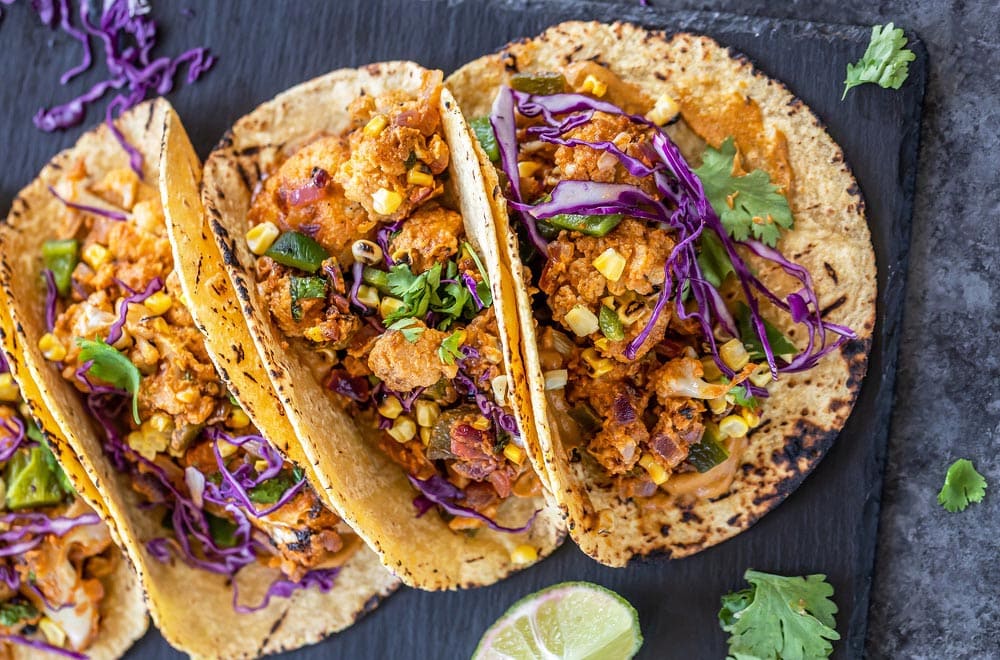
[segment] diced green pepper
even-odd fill
[[[5,602],[0,607],[0,625],[7,627],[12,627],[23,621],[35,619],[39,616],[38,610],[29,602]]]
[[[208,523],[210,535],[215,543],[222,548],[230,548],[236,545],[235,533],[237,529],[235,523],[225,518],[219,517],[209,513],[204,513]]]
[[[602,421],[595,411],[588,405],[584,403],[576,406],[569,411],[569,415],[580,427],[585,433],[592,434],[598,432],[602,427]]]
[[[7,485],[6,498],[7,508],[15,510],[56,505],[61,502],[66,494],[61,485],[57,474],[51,469],[46,457],[47,449],[41,444],[26,450],[18,451],[7,463],[4,477]]]
[[[499,150],[493,129],[488,116],[484,116],[473,119],[470,123],[472,129],[481,146],[491,161],[498,161],[500,157]]]
[[[700,473],[706,472],[723,462],[730,456],[724,446],[717,427],[709,423],[705,429],[701,441],[690,446],[687,461]]]
[[[566,78],[559,72],[537,72],[535,73],[516,73],[511,77],[510,84],[513,89],[526,93],[540,95],[550,95],[564,92],[567,85]]]
[[[51,270],[59,295],[64,297],[68,295],[71,287],[72,274],[79,261],[79,242],[74,239],[65,239],[63,240],[50,240],[43,242],[42,251],[45,269]]]
[[[316,272],[329,255],[321,245],[309,236],[294,231],[290,231],[281,234],[264,254],[280,264],[312,273]]]
[[[291,276],[289,281],[291,305],[291,313],[294,320],[301,320],[302,316],[301,305],[298,303],[303,299],[316,299],[325,298],[327,293],[327,282],[325,278],[321,277],[303,277]]]
[[[75,489],[69,480],[65,472],[59,464],[47,443],[47,440],[43,438],[38,441],[40,445],[44,459],[49,470],[55,475],[57,482],[66,495],[76,495]]]
[[[599,328],[606,338],[612,341],[619,341],[624,339],[624,334],[623,325],[617,313],[612,309],[606,305],[602,305],[599,312]]]
[[[249,499],[253,502],[259,504],[273,504],[279,500],[289,488],[295,485],[296,481],[295,477],[291,474],[282,473],[277,476],[267,480],[248,491]]]
[[[367,266],[365,266],[362,272],[362,281],[367,285],[375,287],[381,294],[386,295],[391,293],[389,285],[389,273],[384,271]]]
[[[602,237],[619,225],[623,218],[622,214],[599,215],[561,214],[543,220],[554,228],[578,232],[589,236]]]

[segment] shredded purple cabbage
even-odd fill
[[[10,459],[22,446],[26,446],[26,430],[24,422],[19,417],[15,416],[8,419],[0,417],[0,427],[7,431],[9,435],[0,439],[0,463],[4,463]]]
[[[389,248],[389,241],[392,234],[400,230],[405,220],[405,219],[381,226],[376,233],[376,241],[382,250],[384,259],[387,266],[391,267],[396,264],[390,255]]]
[[[235,580],[233,584],[233,608],[236,612],[244,614],[259,611],[268,606],[272,597],[289,598],[297,591],[315,587],[320,593],[327,593],[333,588],[336,578],[340,571],[339,567],[333,568],[315,569],[306,573],[298,583],[281,576],[277,577],[272,583],[265,594],[261,603],[253,606],[241,605],[238,601],[238,592]]]
[[[697,260],[697,240],[705,230],[713,232],[723,245],[735,271],[750,309],[751,324],[762,345],[772,375],[806,370],[815,366],[819,359],[857,336],[850,328],[825,322],[808,271],[784,257],[780,252],[756,241],[733,241],[707,199],[701,183],[670,138],[658,126],[641,116],[629,115],[615,105],[578,94],[530,95],[504,86],[497,95],[490,117],[500,153],[500,165],[510,182],[509,205],[520,218],[534,245],[544,256],[548,247],[537,231],[535,221],[563,213],[573,213],[597,215],[619,213],[663,224],[677,232],[678,242],[664,265],[664,284],[646,326],[628,345],[624,354],[632,359],[651,333],[659,317],[671,299],[680,319],[696,318],[719,368],[730,378],[735,373],[722,361],[714,334],[716,323],[732,336],[739,336],[736,324],[719,292],[705,279]],[[542,123],[526,129],[536,139],[556,145],[585,146],[611,153],[635,177],[653,176],[660,199],[651,197],[636,186],[565,180],[556,185],[547,201],[532,206],[521,198],[517,168],[518,151],[516,117],[516,111],[528,117],[541,117]],[[597,111],[626,117],[631,121],[653,129],[653,138],[644,155],[653,165],[624,153],[611,142],[590,142],[564,136],[567,132],[587,123]],[[793,321],[807,326],[808,347],[786,363],[779,361],[770,346],[755,291],[792,316]],[[741,247],[778,266],[801,283],[801,288],[782,300],[756,277],[736,248]],[[695,307],[690,312],[684,305],[684,292],[689,290]],[[754,394],[766,397],[766,389],[753,387]]]
[[[19,645],[77,660],[86,660],[87,655],[47,643],[40,640],[29,638],[21,635],[0,633],[0,640]]]
[[[127,287],[124,287],[130,292],[128,296],[124,298],[120,307],[118,317],[109,329],[109,333],[106,343],[109,345],[113,345],[122,338],[124,326],[127,320],[128,309],[130,304],[143,302],[156,292],[160,291],[163,287],[163,281],[158,277],[154,277],[147,285],[144,291],[140,292],[136,292]]]
[[[352,272],[353,280],[349,294],[349,301],[354,305],[364,314],[369,314],[372,310],[358,298],[359,289],[362,284],[362,276],[364,264],[360,262],[355,262],[352,267]]]
[[[76,527],[100,523],[102,519],[95,513],[86,513],[74,518],[62,517],[50,517],[44,514],[28,512],[10,512],[0,515],[0,523],[7,527],[7,531],[0,533],[0,557],[14,556],[39,546],[46,535],[62,536]]]
[[[152,58],[151,53],[156,44],[157,30],[155,22],[147,16],[149,4],[128,0],[105,1],[96,25],[90,20],[91,2],[79,2],[76,16],[82,30],[74,24],[74,12],[70,0],[31,0],[30,5],[45,26],[61,30],[80,43],[82,50],[81,62],[63,74],[59,82],[64,85],[93,65],[92,37],[102,46],[107,78],[91,86],[89,90],[62,105],[39,109],[33,119],[35,126],[46,132],[69,128],[82,122],[89,106],[105,96],[111,90],[123,90],[112,99],[105,114],[106,121],[121,145],[129,154],[131,167],[142,177],[143,157],[130,145],[113,125],[114,118],[153,94],[164,95],[171,91],[180,66],[187,66],[186,82],[190,84],[199,79],[214,63],[216,58],[205,48],[192,48],[173,58]],[[4,4],[12,4],[14,0],[2,0]]]
[[[18,591],[21,583],[19,575],[13,566],[7,564],[0,566],[0,583],[4,584],[12,591]]]
[[[447,512],[455,516],[478,519],[495,531],[511,533],[522,533],[530,529],[534,519],[540,510],[536,510],[523,526],[514,528],[501,526],[489,517],[473,509],[456,503],[466,497],[463,491],[439,475],[435,475],[426,480],[420,480],[408,474],[409,481],[422,494],[414,500],[414,505],[418,512],[418,516],[424,514],[429,509],[424,501],[419,501],[421,497],[439,506]]]
[[[117,221],[124,221],[128,218],[125,213],[99,207],[71,202],[67,200],[58,194],[53,186],[49,185],[48,189],[51,194],[64,205],[68,207],[76,210],[101,216]]]
[[[479,295],[477,288],[478,284],[477,280],[468,272],[462,272],[461,277],[463,283],[469,291],[477,307],[477,311],[480,311],[486,308],[486,306]]]
[[[43,274],[46,284],[45,311],[46,330],[50,332],[54,329],[57,312],[58,289],[56,285],[53,272],[49,269],[44,269]]]

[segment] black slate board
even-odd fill
[[[853,166],[866,200],[878,259],[879,313],[869,373],[855,411],[829,455],[788,501],[747,532],[698,556],[678,561],[647,561],[619,570],[601,567],[569,544],[546,562],[491,588],[447,594],[402,590],[354,627],[318,646],[286,655],[290,658],[468,658],[482,632],[512,603],[529,592],[565,580],[591,580],[619,591],[637,607],[646,641],[640,658],[722,658],[726,641],[715,620],[720,595],[742,586],[742,572],[748,567],[787,574],[826,573],[835,588],[840,634],[835,657],[861,657],[864,639],[908,249],[920,111],[926,72],[926,51],[918,39],[910,42],[917,55],[907,84],[898,93],[867,86],[854,90],[846,102],[839,102],[846,63],[861,57],[868,39],[868,28],[666,10],[629,5],[564,1],[532,2],[346,0],[278,2],[156,0],[153,4],[162,35],[160,54],[174,54],[192,45],[209,45],[221,59],[203,81],[170,95],[203,157],[232,121],[285,88],[331,69],[386,59],[412,59],[447,72],[513,38],[534,35],[548,25],[567,19],[630,20],[652,27],[703,32],[748,55],[765,72],[783,81],[821,117]],[[7,161],[0,182],[0,209],[7,210],[14,195],[56,151],[73,143],[81,130],[49,136],[35,131],[29,119],[40,105],[65,101],[95,77],[74,82],[69,91],[54,85],[60,73],[78,60],[77,46],[62,35],[51,36],[21,7],[5,9],[0,31],[5,57],[0,73],[0,107],[4,108],[0,148]],[[179,658],[153,630],[130,652],[130,658]],[[86,124],[99,122],[103,112],[90,112]],[[194,8],[194,19],[181,9]]]

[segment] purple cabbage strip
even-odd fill
[[[334,568],[316,569],[308,571],[299,582],[292,581],[283,576],[277,577],[268,588],[261,603],[254,606],[241,605],[238,601],[238,591],[234,580],[233,587],[233,609],[237,612],[243,614],[255,612],[263,609],[268,606],[272,597],[289,598],[297,591],[315,587],[320,593],[328,593],[334,586],[335,580],[340,571],[339,567]]]
[[[390,255],[389,246],[389,239],[392,234],[400,230],[405,220],[399,220],[379,228],[376,234],[376,241],[382,250],[384,259],[388,268],[396,264]]]
[[[215,504],[222,505],[233,501],[257,517],[262,517],[277,511],[297,495],[305,486],[307,482],[303,479],[287,489],[275,503],[261,510],[250,500],[248,491],[268,480],[277,477],[283,469],[284,460],[278,452],[259,435],[251,435],[235,438],[217,428],[208,430],[208,436],[213,442],[213,450],[219,470],[223,477],[222,485],[206,484],[206,500]],[[229,471],[219,449],[220,440],[240,448],[250,445],[252,453],[260,456],[267,464],[267,468],[255,476],[251,476],[251,466],[244,464],[234,472]]]
[[[95,513],[86,513],[74,518],[60,517],[53,518],[41,513],[12,512],[0,515],[0,523],[8,526],[8,530],[0,534],[0,557],[15,556],[40,545],[47,534],[61,537],[76,527],[100,523],[102,519]],[[31,539],[24,539],[30,535]]]
[[[141,303],[163,288],[163,281],[158,277],[154,277],[147,285],[144,291],[138,293],[130,290],[130,294],[123,300],[119,310],[119,315],[115,322],[109,327],[109,334],[106,342],[109,346],[114,344],[121,339],[123,333],[123,329],[127,319],[128,309],[130,304]]]
[[[59,655],[77,660],[87,660],[87,655],[60,647],[49,644],[40,640],[31,639],[21,635],[0,633],[0,641],[3,641],[38,650]]]
[[[60,611],[75,605],[73,602],[68,602],[61,605],[54,605],[35,584],[29,582],[25,586],[41,600],[47,610],[55,612],[56,611]]]
[[[58,200],[66,206],[76,210],[101,216],[117,221],[124,221],[128,218],[125,213],[108,209],[72,202],[65,199],[57,193],[53,186],[48,186],[49,192]]]
[[[354,305],[364,314],[368,314],[373,311],[359,299],[358,295],[360,287],[362,284],[362,273],[365,265],[359,261],[353,264],[352,269],[353,280],[349,294],[349,301]]]
[[[478,519],[486,524],[489,528],[499,532],[516,533],[526,532],[531,526],[539,510],[536,510],[523,526],[514,528],[501,526],[489,517],[471,508],[460,505],[455,502],[465,498],[464,492],[439,475],[435,475],[426,480],[420,480],[408,474],[409,481],[420,492],[421,496],[454,516]],[[415,499],[414,504],[421,516],[427,510],[424,503],[418,504]]]
[[[469,272],[462,272],[461,277],[462,281],[471,294],[473,300],[477,306],[477,311],[480,311],[486,308],[486,307],[478,293],[478,282]]]
[[[20,447],[24,445],[26,439],[25,426],[24,422],[15,416],[10,418],[0,418],[0,426],[10,434],[0,440],[0,462],[6,462],[15,454]]]
[[[43,276],[46,282],[45,315],[46,328],[49,333],[54,329],[57,310],[58,290],[55,281],[53,272],[49,269],[43,269]]]
[[[5,584],[11,591],[17,591],[20,587],[21,583],[19,575],[12,565],[2,565],[0,568],[0,583]]]

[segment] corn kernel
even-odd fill
[[[409,184],[426,187],[433,187],[434,183],[433,175],[427,172],[422,171],[419,167],[412,167],[407,174],[407,181]]]
[[[317,343],[324,343],[326,340],[323,330],[320,326],[313,326],[306,329],[303,333],[304,336],[311,341]]]
[[[199,398],[199,391],[194,388],[188,388],[175,393],[175,398],[179,401],[188,404],[193,403]]]
[[[764,363],[757,366],[752,373],[749,378],[752,384],[758,387],[766,387],[774,380],[768,364]]]
[[[357,296],[359,301],[368,307],[377,308],[380,302],[380,296],[378,290],[374,287],[366,285],[360,285]]]
[[[644,453],[638,462],[647,472],[654,484],[659,485],[665,482],[669,478],[669,474],[649,453]]]
[[[254,462],[254,469],[258,474],[263,472],[269,468],[269,464],[266,460],[260,459]]]
[[[712,413],[718,415],[724,413],[729,405],[725,396],[724,396],[708,400],[708,406]]]
[[[246,234],[246,238],[248,246],[251,252],[258,256],[263,255],[271,246],[281,233],[278,228],[273,222],[265,222],[252,227]]]
[[[491,423],[489,419],[484,416],[480,415],[471,423],[472,427],[478,430],[485,431],[490,429]]]
[[[530,178],[542,167],[539,163],[532,161],[522,161],[518,163],[518,172],[520,178]]]
[[[19,389],[10,373],[4,373],[0,375],[0,401],[11,403],[19,401],[20,396]]]
[[[716,363],[714,357],[705,357],[700,360],[702,367],[704,380],[708,382],[713,382],[718,380],[723,377],[723,374]]]
[[[605,337],[600,337],[593,342],[596,349],[602,352],[607,352],[610,347],[610,341]]]
[[[514,565],[525,565],[533,563],[538,560],[538,552],[536,548],[530,545],[522,544],[515,547],[511,554],[511,560]]]
[[[509,382],[506,375],[500,375],[491,380],[491,385],[494,396],[495,402],[500,405],[506,405],[507,397]]]
[[[161,412],[156,412],[145,422],[144,426],[148,425],[149,428],[155,431],[162,432],[172,431],[174,427],[172,420],[170,416]]]
[[[399,443],[405,443],[410,441],[416,436],[417,428],[413,420],[406,416],[402,416],[397,417],[392,427],[386,431]]]
[[[749,427],[743,417],[735,415],[730,415],[719,421],[719,429],[721,433],[729,437],[742,437],[747,434]]]
[[[504,448],[503,453],[506,458],[516,465],[521,465],[525,458],[525,451],[518,446],[512,443],[508,443]]]
[[[385,188],[381,188],[372,195],[373,208],[377,214],[386,215],[391,215],[398,209],[402,202],[402,196],[398,193]]]
[[[432,427],[437,421],[440,415],[440,409],[437,403],[421,399],[415,402],[417,424],[421,427]]]
[[[172,297],[167,293],[162,290],[151,295],[143,302],[143,306],[154,316],[158,316],[167,312],[172,305]]]
[[[82,250],[81,255],[81,259],[89,266],[96,271],[103,265],[109,262],[111,257],[110,251],[103,246],[97,243],[91,243]]]
[[[235,445],[228,442],[221,442],[217,443],[220,455],[223,459],[227,459],[237,453],[239,447]]]
[[[601,358],[594,348],[589,348],[584,350],[581,354],[582,359],[588,364],[590,374],[594,378],[598,378],[610,372],[614,367],[612,360],[607,358]]]
[[[396,298],[387,296],[382,298],[379,304],[379,308],[380,314],[383,319],[406,306],[404,302]]]
[[[61,361],[66,358],[67,350],[55,335],[51,333],[46,333],[40,338],[38,346],[46,360],[57,362]]]
[[[546,391],[555,390],[559,390],[565,388],[568,381],[568,370],[563,369],[544,371],[544,388]]]
[[[617,282],[621,277],[626,264],[625,258],[613,248],[608,248],[593,260],[592,264],[605,278],[612,282]]]
[[[653,109],[645,116],[651,121],[661,126],[665,125],[674,119],[678,114],[680,109],[678,104],[674,98],[667,94],[663,94],[656,101]]]
[[[599,98],[604,96],[607,91],[607,84],[590,74],[588,74],[584,80],[580,92],[586,94],[590,94]]]
[[[377,137],[388,125],[388,119],[383,115],[376,115],[366,124],[363,130],[366,136],[371,137]]]
[[[421,427],[419,431],[420,440],[425,447],[428,446],[432,437],[433,431],[431,428]]]
[[[387,396],[378,407],[379,413],[384,417],[391,419],[397,419],[403,410],[401,402],[394,396]]]
[[[601,299],[602,305],[606,306],[613,310],[617,310],[617,302],[614,296],[609,295]]]
[[[225,422],[226,426],[233,429],[239,429],[244,428],[250,425],[251,421],[246,412],[240,408],[234,407],[230,412]]]
[[[63,647],[66,641],[67,635],[63,629],[54,621],[47,616],[43,616],[39,622],[38,627],[45,637],[49,644],[56,647]]]
[[[565,317],[566,323],[577,336],[583,337],[595,332],[599,329],[599,324],[598,317],[587,308],[581,305],[577,305],[568,312]]]
[[[749,354],[743,344],[739,339],[732,339],[724,344],[719,351],[723,361],[727,366],[737,372],[749,363]]]
[[[744,420],[747,424],[749,428],[755,428],[760,425],[761,421],[760,415],[756,412],[747,408],[742,411],[742,416]]]

